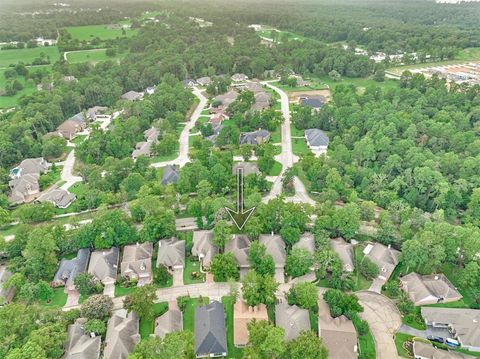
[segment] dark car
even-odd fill
[[[443,338],[436,336],[431,335],[427,336],[427,338],[429,341],[440,343],[444,344],[443,343],[445,342]]]

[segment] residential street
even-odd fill
[[[191,129],[193,128],[196,122],[207,105],[207,99],[197,87],[194,87],[193,93],[200,101],[198,105],[194,111],[191,117],[189,122],[187,122],[181,133],[179,140],[179,154],[177,158],[173,160],[168,161],[164,161],[151,164],[151,166],[156,168],[163,167],[167,165],[178,165],[182,167],[190,161],[189,154],[189,137]]]
[[[64,190],[68,190],[71,186],[78,182],[79,182],[83,181],[81,177],[75,176],[73,174],[73,170],[75,162],[75,151],[76,150],[72,149],[64,162],[63,168],[61,174],[61,180],[66,182],[60,187],[60,188]]]

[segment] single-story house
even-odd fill
[[[444,335],[444,339],[454,339],[458,341],[462,348],[472,351],[480,351],[480,310],[476,309],[461,309],[453,308],[431,307],[421,307],[421,314],[424,319],[427,327],[447,329],[443,333],[449,333]],[[440,336],[439,331],[436,331],[437,336]]]
[[[462,353],[449,350],[444,350],[436,348],[432,344],[428,343],[418,340],[413,340],[413,351],[414,359],[473,359],[476,357]]]
[[[90,260],[88,268],[88,273],[92,274],[96,279],[100,281],[105,285],[111,285],[115,283],[117,276],[118,265],[119,257],[119,250],[116,246],[110,249],[98,250],[91,253]]]
[[[269,131],[268,131],[264,129],[258,129],[260,130],[250,132],[242,133],[240,136],[240,145],[246,144],[255,145],[260,145],[265,143],[269,141],[270,135]]]
[[[353,359],[358,358],[358,340],[356,330],[352,321],[343,315],[335,318],[331,316],[330,310],[326,302],[321,297],[319,304],[318,333],[321,338],[323,343],[328,350],[328,357],[332,359]]]
[[[208,86],[212,81],[210,77],[202,77],[196,80],[196,81],[198,85],[203,86]]]
[[[304,249],[313,255],[315,251],[315,241],[314,236],[310,233],[305,233],[303,234],[302,234],[298,242],[296,243],[292,246],[293,249],[297,248]]]
[[[302,331],[307,331],[311,330],[309,314],[308,310],[299,307],[295,305],[291,306],[285,303],[280,303],[275,305],[275,323],[277,327],[282,327],[285,331],[285,340],[288,341],[295,339],[299,336]]]
[[[183,316],[182,312],[178,309],[169,309],[169,310],[157,318],[155,322],[154,336],[157,336],[163,339],[166,334],[174,332],[183,330]]]
[[[162,185],[174,184],[177,183],[179,176],[176,166],[172,165],[168,165],[164,167],[162,181],[161,180]]]
[[[59,208],[66,208],[70,206],[72,202],[76,199],[75,195],[65,190],[58,188],[53,188],[38,197],[37,201],[41,202],[49,202],[53,204]]]
[[[233,175],[237,175],[237,171],[238,169],[242,169],[244,174],[242,175],[247,176],[251,174],[259,175],[260,173],[258,166],[255,162],[237,162],[233,164],[232,169],[232,173]]]
[[[129,355],[140,341],[139,328],[139,319],[134,311],[129,313],[125,310],[119,310],[113,314],[113,316],[108,320],[104,351],[104,357],[107,359],[127,359]]]
[[[234,234],[229,242],[225,245],[224,252],[233,254],[240,268],[240,274],[242,278],[246,273],[250,267],[250,264],[248,258],[248,251],[251,243],[247,236],[245,235]]]
[[[121,276],[130,280],[138,280],[138,286],[140,286],[151,283],[153,278],[152,273],[152,262],[153,244],[150,242],[146,242],[142,243],[137,243],[133,245],[128,245],[123,248],[123,256],[121,264]]]
[[[180,269],[185,266],[185,240],[179,240],[175,237],[171,237],[173,238],[160,240],[158,244],[158,251],[156,265],[158,268],[161,264],[171,270]]]
[[[209,304],[204,306],[195,307],[195,322],[194,333],[195,337],[194,342],[195,354],[197,358],[226,357],[227,353],[226,327],[225,322],[225,312],[223,304],[217,301],[214,301]]]
[[[198,256],[203,268],[204,267],[208,267],[211,263],[214,256],[218,253],[218,249],[213,243],[213,230],[202,230],[200,231],[193,231],[193,245],[191,251],[192,255]]]
[[[380,243],[377,242],[373,244],[368,244],[365,248],[363,252],[365,256],[378,266],[380,273],[379,278],[385,281],[388,280],[399,261],[400,252],[394,249],[389,245],[388,247]]]
[[[254,320],[259,321],[263,320],[268,321],[268,315],[266,306],[263,304],[253,307],[248,306],[243,300],[238,299],[234,305],[233,314],[234,345],[237,347],[244,347],[248,342],[249,337],[248,334],[248,329],[247,327],[248,323]]]
[[[329,138],[328,137],[322,130],[313,128],[315,129],[309,129],[305,130],[305,138],[308,146],[312,151],[319,152],[324,152],[327,150],[329,142]]]
[[[242,82],[248,80],[248,76],[247,76],[244,74],[241,73],[237,73],[231,76],[232,81],[237,82]]]
[[[284,268],[286,261],[287,254],[286,253],[286,247],[285,243],[281,237],[272,233],[269,235],[265,234],[259,236],[259,242],[266,246],[266,252],[272,256],[275,264],[275,280],[280,283],[284,283]]]
[[[10,171],[10,177],[13,179],[19,178],[25,175],[29,174],[40,175],[47,172],[50,166],[50,164],[42,157],[37,158],[31,158],[23,160],[21,163]]]
[[[332,249],[339,257],[341,261],[343,266],[343,270],[346,272],[354,272],[354,258],[353,245],[350,243],[345,241],[343,238],[339,237],[340,238],[331,239],[330,244]]]
[[[458,301],[463,297],[448,279],[445,275],[441,274],[425,275],[420,275],[414,272],[400,278],[401,286],[415,306],[442,303],[446,303]]]
[[[98,359],[100,355],[101,340],[101,336],[93,336],[85,331],[84,325],[87,320],[83,318],[78,318],[75,323],[68,326],[67,337],[65,344],[65,352],[61,359]]]
[[[312,108],[312,110],[317,111],[325,104],[326,100],[324,96],[303,96],[301,97],[300,98],[300,103],[304,106],[306,106]]]
[[[78,274],[86,272],[90,256],[90,249],[86,248],[78,250],[76,257],[72,259],[62,259],[57,270],[53,280],[51,284],[54,287],[65,286],[66,291],[74,291],[75,289],[74,280]]]
[[[8,271],[5,265],[1,265],[0,268],[0,305],[6,304],[10,302],[13,298],[15,294],[15,290],[13,287],[7,288],[4,286],[6,281],[12,276],[12,272]]]
[[[133,91],[129,91],[120,96],[122,100],[131,101],[137,101],[143,99],[144,94],[139,92]]]

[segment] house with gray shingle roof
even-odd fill
[[[179,240],[175,237],[168,239],[164,239],[159,241],[158,246],[157,263],[156,261],[157,268],[161,265],[165,266],[171,270],[180,269],[184,267],[185,263],[185,240]]]
[[[303,96],[305,97],[300,97],[300,103],[304,106],[310,107],[313,111],[317,111],[324,105],[326,101],[325,97],[321,96]]]
[[[415,359],[473,359],[476,357],[459,352],[456,352],[452,350],[443,350],[435,347],[430,343],[426,343],[422,341],[418,340],[413,340],[413,353]]]
[[[37,201],[41,202],[49,202],[53,204],[57,207],[62,209],[69,207],[72,202],[76,199],[75,195],[65,190],[58,188],[52,188],[38,197]]]
[[[323,151],[323,152],[327,150],[329,142],[329,138],[328,137],[322,130],[318,129],[309,129],[305,130],[305,138],[307,142],[308,147],[313,151]]]
[[[8,198],[10,203],[15,204],[27,203],[33,201],[40,192],[39,177],[41,176],[32,173],[23,175],[19,178],[15,178],[9,181],[10,194]]]
[[[144,156],[149,157],[153,154],[151,149],[153,144],[157,143],[159,134],[159,130],[154,127],[152,127],[144,132],[144,136],[145,140],[137,143],[135,149],[132,153],[132,159],[136,159],[140,156]]]
[[[98,118],[96,117],[100,115],[109,109],[107,107],[99,106],[95,106],[90,108],[87,110],[87,117],[92,121],[94,121]]]
[[[0,304],[5,304],[10,302],[13,298],[15,294],[15,290],[13,287],[7,288],[5,286],[5,282],[12,276],[11,272],[7,270],[6,266],[2,265],[1,267],[0,265]]]
[[[87,333],[85,333],[84,326],[86,319],[78,318],[75,323],[68,326],[67,339],[65,346],[65,353],[62,357],[62,359],[98,359],[100,355],[101,340],[101,336],[91,336]]]
[[[86,248],[78,250],[76,257],[72,259],[62,259],[59,264],[57,271],[51,284],[55,287],[60,286],[65,286],[67,291],[71,291],[75,290],[74,280],[78,274],[86,272],[90,256],[90,249]]]
[[[23,160],[21,163],[10,171],[10,175],[12,179],[19,178],[22,176],[29,174],[40,175],[48,171],[50,164],[42,157],[37,158],[31,158]]]
[[[121,273],[122,277],[138,281],[138,287],[152,282],[152,263],[153,244],[150,242],[145,242],[143,243],[137,243],[133,245],[128,245],[123,248],[123,256],[121,264]]]
[[[202,77],[198,79],[195,81],[199,84],[197,85],[204,86],[208,86],[212,81],[210,77]]]
[[[226,109],[229,105],[235,101],[239,95],[239,93],[235,90],[231,90],[226,93],[216,96],[214,99],[215,102],[219,102],[221,103],[221,107],[222,109]]]
[[[116,311],[108,321],[105,341],[104,356],[107,359],[126,359],[140,341],[139,328],[139,319],[134,311],[129,313],[125,310]]]
[[[123,100],[130,101],[135,101],[143,99],[143,93],[141,93],[134,91],[129,91],[125,93],[121,96],[122,101]]]
[[[77,133],[83,131],[87,127],[87,123],[85,118],[82,112],[80,112],[75,115],[71,117],[58,126],[56,132],[68,140],[72,140]]]
[[[272,256],[275,264],[275,280],[280,283],[284,283],[284,268],[286,261],[287,254],[286,253],[286,245],[281,236],[272,234],[268,235],[260,235],[259,242],[266,246],[266,252]]]
[[[292,248],[295,249],[295,248],[304,249],[310,253],[310,254],[314,254],[315,250],[315,241],[314,236],[310,233],[305,233],[303,234],[302,234],[298,242],[293,245]]]
[[[343,238],[339,237],[340,238],[331,239],[330,244],[332,249],[339,257],[341,261],[343,266],[343,270],[347,272],[354,272],[354,258],[353,245],[350,243],[345,241]]]
[[[193,244],[191,252],[193,256],[198,256],[201,263],[202,263],[202,267],[208,267],[213,259],[214,256],[218,253],[218,249],[213,243],[213,230],[203,230],[199,231],[193,231]]]
[[[110,285],[115,283],[117,276],[118,265],[119,257],[119,249],[116,247],[112,247],[114,248],[94,251],[91,255],[89,264],[88,269],[88,273],[92,274],[96,279],[100,281],[105,285]]]
[[[231,239],[225,246],[224,252],[233,254],[240,268],[240,276],[243,277],[246,273],[250,267],[250,263],[248,259],[248,251],[251,243],[246,235],[233,234]]]
[[[225,313],[223,304],[217,301],[213,301],[212,303],[204,306],[195,307],[195,328],[194,332],[195,336],[195,354],[197,358],[212,357],[227,357],[227,351],[226,329],[225,320]]]
[[[299,307],[295,305],[291,306],[285,303],[280,303],[275,306],[275,323],[277,327],[282,327],[285,331],[285,340],[288,341],[295,339],[299,336],[302,331],[306,331],[311,330],[310,323],[309,314],[308,310]]]
[[[163,172],[162,184],[164,185],[173,184],[177,183],[179,177],[176,166],[172,165],[168,165],[164,167]]]
[[[260,145],[269,141],[270,135],[269,131],[268,131],[264,129],[258,129],[260,130],[250,132],[242,133],[240,136],[240,145],[248,144],[253,145]]]
[[[231,76],[232,81],[237,82],[242,82],[248,80],[248,76],[242,73],[237,73]]]
[[[157,318],[155,322],[154,336],[157,336],[163,339],[166,334],[174,332],[183,330],[183,316],[181,311],[177,309],[169,309],[168,311]]]
[[[373,244],[368,244],[365,248],[363,252],[365,256],[378,266],[380,272],[378,277],[384,281],[388,280],[399,261],[400,252],[394,249],[389,246],[388,247],[380,243],[376,242]]]
[[[270,107],[272,96],[270,93],[263,91],[261,92],[255,93],[254,98],[255,100],[251,107],[252,111],[261,111]]]

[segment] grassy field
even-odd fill
[[[35,91],[35,84],[31,81],[26,81],[24,77],[18,76],[15,78],[23,85],[23,89],[13,96],[0,96],[0,108],[9,108],[13,107],[17,105],[19,99],[24,95],[30,94]],[[4,89],[7,83],[7,81],[4,76],[5,69],[0,69],[0,90]]]
[[[33,60],[40,57],[42,53],[49,57],[52,64],[60,59],[60,54],[56,46],[50,46],[46,47],[41,47],[20,49],[8,50],[0,50],[0,68],[4,67],[8,67],[9,65],[16,64],[19,62],[22,62],[27,65],[31,64]]]
[[[357,87],[364,88],[371,86],[377,86],[383,88],[381,89],[395,88],[399,86],[399,82],[396,80],[387,79],[382,82],[378,82],[372,79],[368,78],[351,78],[343,77],[338,81],[334,81],[327,76],[322,76],[324,77],[313,79],[316,81],[323,84],[327,85],[332,89],[336,86],[341,84],[343,85],[347,85],[351,84]]]
[[[103,25],[95,25],[81,26],[67,27],[66,29],[69,34],[75,39],[82,41],[88,41],[92,40],[97,37],[103,40],[109,40],[124,37],[130,37],[135,35],[139,31],[135,29],[125,29],[125,35],[122,29],[112,28],[112,25],[105,24]]]
[[[82,63],[87,62],[96,63],[104,61],[121,59],[125,54],[118,54],[114,57],[110,57],[106,55],[106,49],[97,49],[95,50],[83,50],[71,52],[67,53],[67,61],[70,63]]]
[[[480,48],[476,47],[478,48],[468,48],[460,51],[456,58],[459,60],[469,61],[474,60],[479,60],[480,62]]]
[[[154,331],[154,323],[155,319],[163,314],[168,311],[168,303],[166,302],[162,302],[160,303],[155,303],[153,306],[154,315],[154,319],[152,320],[147,320],[141,319],[140,322],[139,332],[142,339],[147,339]]]
[[[234,331],[233,324],[233,306],[235,302],[235,298],[230,296],[222,297],[222,302],[225,306],[226,318],[227,342],[228,358],[237,358],[239,359],[243,357],[243,350],[235,347],[233,342],[234,334],[233,329]]]

